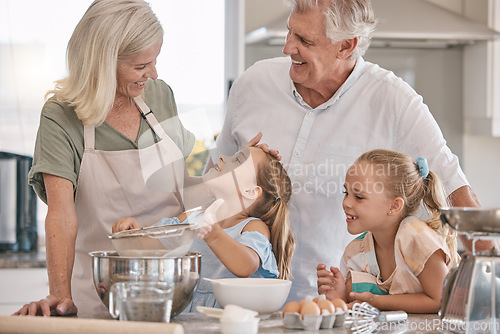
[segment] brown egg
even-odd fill
[[[320,294],[320,295],[312,299],[313,301],[317,303],[322,300],[326,300],[327,299],[325,294]],[[305,297],[308,298],[312,298],[309,296]]]
[[[300,313],[302,316],[303,319],[305,315],[318,315],[318,317],[321,313],[321,311],[318,305],[313,301],[305,301],[301,309]]]
[[[338,298],[334,298],[334,299],[330,301],[332,302],[335,308],[335,309],[339,308],[344,312],[346,312],[348,309],[347,304],[342,299]]]
[[[283,315],[286,313],[300,313],[301,307],[300,303],[296,301],[291,301],[284,306],[282,311]]]
[[[305,298],[301,300],[300,299],[299,303],[301,307],[302,307],[305,301]]]
[[[321,311],[325,310],[329,313],[335,313],[335,307],[333,303],[329,300],[325,299],[326,300],[319,300],[318,303],[317,303]]]

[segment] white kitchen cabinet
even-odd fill
[[[463,98],[464,104],[465,128],[465,133],[471,135],[483,135],[487,136],[500,137],[500,96],[498,93],[500,90],[500,40],[479,42],[464,48],[464,94]],[[494,0],[489,0],[485,2],[478,2],[466,7],[466,12],[465,14],[476,20],[486,20],[489,27],[500,32],[500,1]],[[484,4],[479,7],[478,4]]]
[[[16,268],[12,269],[0,269],[0,315],[9,315],[16,311],[25,304],[31,301],[41,299],[47,296],[49,288],[46,268]]]

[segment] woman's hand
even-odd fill
[[[261,149],[266,153],[268,153],[275,157],[279,161],[283,158],[279,155],[279,151],[274,149],[270,149],[268,145],[264,143],[260,144],[259,143],[259,142],[262,138],[262,132],[260,132],[245,145],[245,147],[257,147]]]
[[[131,217],[127,217],[119,220],[113,224],[112,229],[112,233],[114,233],[123,231],[128,230],[137,229],[141,227],[137,220],[135,218]]]
[[[341,273],[339,269],[335,267],[330,267],[330,270],[326,269],[326,265],[320,263],[317,267],[317,278],[318,294],[324,294],[326,298],[330,300],[336,298],[341,298],[342,300],[346,300],[346,288],[344,278]]]
[[[44,299],[26,304],[20,309],[16,312],[11,315],[16,316],[27,316],[25,315],[34,316],[40,316],[63,315],[77,315],[78,309],[71,298],[59,298],[53,295],[49,295]]]

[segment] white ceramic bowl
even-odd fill
[[[224,307],[229,304],[233,304],[248,309],[253,310],[261,314],[269,314],[280,310],[287,298],[291,287],[291,281],[279,279],[257,278],[227,278],[223,279],[210,279],[210,280],[215,297],[220,306]]]

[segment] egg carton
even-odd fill
[[[283,323],[285,328],[290,329],[303,329],[308,330],[329,329],[335,327],[342,327],[345,321],[346,313],[339,309],[334,313],[325,313],[321,315],[305,315],[302,319],[302,315],[298,313],[285,313],[283,316]]]

